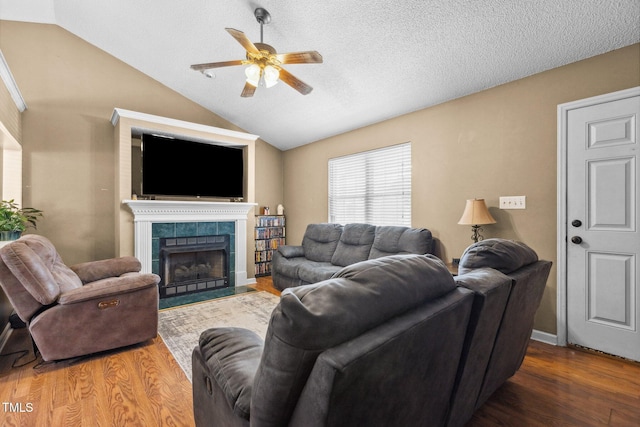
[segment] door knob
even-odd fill
[[[583,241],[581,237],[577,236],[573,236],[571,239],[571,242],[575,244],[579,244]]]
[[[579,227],[583,224],[582,223],[581,221],[576,219],[571,222],[571,225],[574,227]]]

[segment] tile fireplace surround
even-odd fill
[[[232,245],[235,261],[231,268],[235,275],[235,286],[242,286],[256,281],[247,277],[247,220],[249,212],[258,204],[252,203],[183,201],[145,200],[125,200],[121,203],[128,205],[134,216],[134,254],[140,261],[142,265],[142,272],[154,272],[153,241],[159,237],[154,235],[154,225],[163,224],[163,226],[155,226],[156,230],[169,228],[174,223],[178,234],[185,233],[190,234],[202,227],[209,228],[213,225],[225,228],[233,223]]]

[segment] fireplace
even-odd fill
[[[161,278],[159,285],[160,298],[169,297],[229,287],[230,269],[230,234],[217,235],[159,238],[160,262],[159,274]]]
[[[121,255],[130,254],[127,243],[133,244],[133,253],[141,262],[141,271],[145,273],[155,273],[161,276],[159,239],[186,236],[230,235],[231,248],[229,253],[230,265],[230,274],[229,287],[236,287],[254,283],[256,279],[247,277],[247,240],[247,221],[249,212],[258,205],[254,203],[199,201],[141,200],[124,200],[123,202],[133,214],[132,235],[129,235],[126,229],[121,230]]]

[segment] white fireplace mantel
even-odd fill
[[[134,216],[134,254],[140,261],[142,265],[142,272],[152,272],[152,224],[166,222],[212,222],[233,221],[235,225],[235,262],[236,286],[248,284],[247,275],[247,220],[249,212],[258,204],[254,203],[193,201],[138,200],[123,200],[123,204],[127,204]]]

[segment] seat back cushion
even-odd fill
[[[82,287],[82,283],[76,274],[64,264],[52,243],[46,238],[36,235],[26,235],[2,248],[0,256],[5,267],[4,273],[10,277],[0,277],[3,282],[7,280],[14,285],[9,289],[4,291],[9,295],[15,292],[17,296],[9,298],[19,305],[25,304],[24,309],[14,306],[21,319],[23,314],[29,318],[33,315],[36,301],[39,306],[48,305],[54,303],[62,292]],[[23,290],[26,290],[33,300],[30,302]]]
[[[507,304],[495,341],[479,397],[476,403],[476,409],[480,406],[509,378],[515,374],[520,367],[525,356],[533,329],[535,316],[541,302],[552,265],[550,261],[541,260],[525,266],[507,275],[513,280],[511,292]]]
[[[499,271],[489,268],[480,268],[463,275],[459,275],[454,278],[459,287],[463,287],[474,292],[474,301],[464,346],[458,370],[454,391],[451,397],[451,407],[449,412],[447,425],[454,426],[463,426],[469,421],[475,411],[477,399],[479,395],[500,323],[502,319],[512,285],[512,279]]]
[[[360,262],[344,268],[331,279],[318,283],[283,290],[280,302],[273,312],[267,332],[262,360],[255,377],[252,397],[251,416],[252,424],[264,426],[286,425],[317,357],[321,352],[353,338],[374,327],[429,300],[439,297],[455,289],[454,280],[442,262],[432,256],[408,255],[398,255],[385,258]]]
[[[396,317],[348,341],[321,353],[316,362],[295,409],[290,425],[314,427],[339,426],[443,426],[448,409],[449,399],[454,382],[473,297],[471,291],[459,287],[454,291]]]
[[[464,252],[461,258],[459,266],[459,274],[464,274],[471,270],[479,268],[488,267],[493,268],[505,274],[508,274],[526,265],[536,262],[538,258],[537,254],[529,247],[523,243],[505,239],[493,238],[480,241],[469,246]]]
[[[313,261],[324,262],[330,262],[338,244],[343,229],[342,225],[325,223],[319,224],[308,224],[302,243],[304,250],[305,258]]]
[[[362,261],[367,260],[375,237],[376,226],[368,224],[346,224],[331,260],[332,264],[340,266],[347,266]]]
[[[397,226],[378,226],[376,229],[376,235],[368,259],[372,259],[395,254],[424,254],[431,253],[432,247],[432,235],[429,230],[422,228],[412,228]]]

